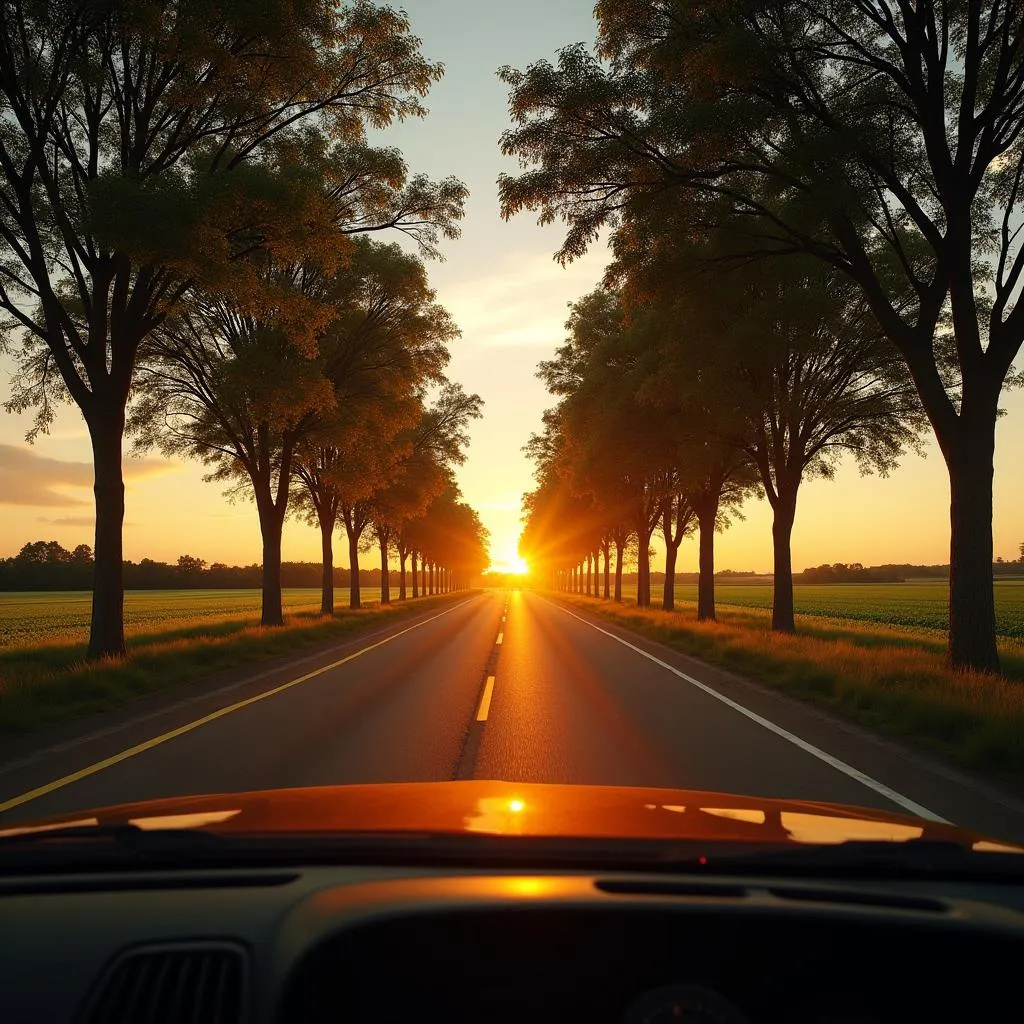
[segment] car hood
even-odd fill
[[[380,834],[439,834],[659,840],[701,840],[781,844],[834,844],[852,840],[897,843],[922,838],[956,842],[968,848],[1024,853],[1024,848],[1002,844],[956,827],[878,810],[829,803],[779,800],[691,790],[574,785],[523,784],[494,781],[466,781],[335,786],[214,794],[137,802],[42,819],[0,829],[0,836],[80,825],[132,825],[146,830],[199,828],[223,835]]]

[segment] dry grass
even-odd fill
[[[1000,644],[1004,675],[951,672],[945,665],[943,637],[934,631],[799,616],[797,635],[772,634],[768,613],[754,610],[720,609],[718,622],[697,622],[691,606],[672,612],[610,604],[592,599],[559,595],[563,599],[703,660],[840,713],[871,727],[903,737],[968,767],[1024,781],[1024,643],[1007,639]]]
[[[289,654],[344,636],[370,630],[380,623],[426,610],[459,595],[448,595],[382,606],[376,603],[358,611],[344,610],[327,619],[309,611],[288,615],[284,627],[263,628],[249,620],[226,620],[216,615],[206,624],[194,620],[190,626],[136,638],[125,661],[86,663],[82,644],[49,644],[0,652],[0,733],[27,733],[57,722],[120,706],[147,694],[203,678],[220,671]]]

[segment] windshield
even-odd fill
[[[1024,474],[1022,172],[1021,27],[997,4],[984,39],[966,25],[974,6],[923,5],[932,21],[876,20],[868,4],[834,18],[834,5],[540,0],[409,3],[113,3],[3,5],[0,20],[0,522],[0,837],[23,842],[32,829],[214,833],[505,836],[803,846],[944,841],[1003,855],[1024,841]]]

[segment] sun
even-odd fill
[[[510,570],[513,574],[520,575],[527,575],[529,572],[529,566],[525,559],[519,556],[516,556],[510,560]]]
[[[512,575],[520,576],[524,576],[528,575],[530,571],[529,566],[525,559],[516,554],[508,558],[492,562],[491,571]]]

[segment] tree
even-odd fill
[[[557,69],[542,61],[524,72],[505,69],[516,127],[504,135],[503,148],[531,169],[500,182],[504,214],[535,208],[544,222],[561,217],[570,225],[561,258],[578,256],[606,225],[668,188],[682,188],[696,204],[721,198],[771,232],[751,231],[746,245],[751,255],[805,252],[855,281],[884,334],[904,358],[948,467],[951,495],[949,661],[957,669],[998,670],[992,573],[992,482],[995,423],[1002,386],[1018,381],[1011,368],[1024,340],[1024,304],[1017,303],[1024,267],[1019,224],[1024,210],[1024,117],[1024,25],[1016,5],[993,0],[969,4],[835,3],[830,0],[726,0],[713,4],[603,0],[596,5],[602,64],[579,46],[561,51]],[[947,387],[946,358],[953,359],[955,389]]]
[[[70,561],[76,564],[87,565],[91,565],[93,561],[92,548],[86,544],[79,544],[72,550]]]
[[[663,500],[661,510],[661,525],[663,540],[665,547],[665,564],[662,605],[663,610],[670,611],[675,607],[675,587],[678,550],[683,539],[692,532],[695,524],[696,514],[690,497],[683,488],[683,484],[677,473],[673,473],[673,478],[668,491]]]
[[[43,564],[63,564],[72,561],[72,554],[57,541],[37,541],[25,543],[15,558],[17,562],[28,565]]]
[[[357,500],[347,501],[343,500],[340,509],[341,518],[346,532],[348,543],[350,583],[349,606],[356,611],[362,607],[359,555],[364,533],[372,519],[373,510],[369,502]]]
[[[329,443],[321,443],[314,433],[299,446],[295,465],[296,475],[303,486],[298,495],[296,503],[300,513],[320,528],[322,542],[321,615],[334,615],[334,593],[333,533],[339,522],[341,498],[336,482],[337,475],[342,472],[341,449]]]
[[[182,575],[193,576],[201,574],[205,569],[207,564],[205,560],[189,555],[181,555],[177,560],[177,569]]]
[[[51,423],[54,402],[68,397],[81,410],[91,437],[95,470],[95,568],[89,657],[124,655],[122,552],[124,493],[120,456],[126,410],[141,343],[167,316],[193,282],[221,281],[239,257],[317,216],[305,201],[318,185],[316,173],[307,174],[304,187],[280,187],[273,170],[287,150],[311,149],[315,138],[361,143],[365,120],[377,125],[423,112],[419,99],[443,71],[422,57],[404,14],[365,2],[337,5],[320,0],[298,5],[275,0],[239,5],[224,0],[72,2],[3,1],[0,10],[0,303],[9,327],[25,329],[20,373],[8,409],[39,408],[33,434]]]

